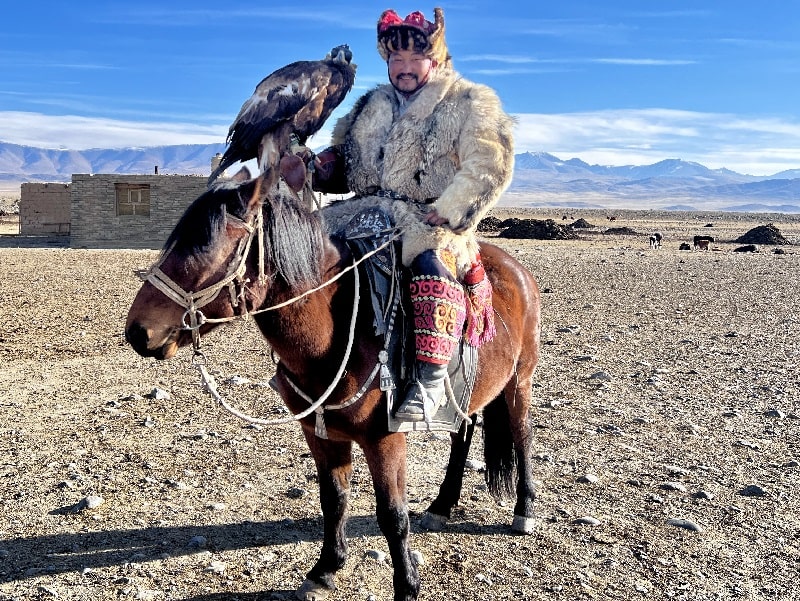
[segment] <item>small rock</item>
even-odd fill
[[[759,449],[758,444],[742,439],[740,439],[734,443],[734,446],[746,448],[753,450]]]
[[[158,388],[154,388],[146,397],[151,398],[157,400],[168,400],[172,397],[168,391]]]
[[[386,559],[386,553],[379,550],[371,549],[366,551],[365,556],[366,557],[375,561],[379,563],[385,563]]]
[[[660,484],[660,488],[665,490],[669,490],[683,492],[687,491],[686,487],[682,484],[678,482],[671,481]]]
[[[206,537],[199,535],[192,537],[189,541],[187,545],[190,548],[201,549],[205,549],[207,545],[207,541]]]
[[[665,522],[669,525],[697,532],[702,532],[703,528],[691,520],[683,518],[670,518]]]
[[[308,490],[298,487],[292,487],[286,491],[286,496],[292,499],[300,499],[308,494]]]
[[[575,524],[593,526],[599,526],[602,522],[598,519],[591,516],[583,516],[573,520],[574,525]]]
[[[491,579],[487,576],[481,573],[477,573],[479,574],[476,574],[475,579],[479,582],[480,582],[484,583],[488,585],[492,585],[492,583]]]
[[[739,494],[743,496],[754,497],[759,497],[767,495],[766,491],[761,487],[759,485],[751,484],[740,490]]]
[[[224,381],[226,384],[238,386],[249,384],[251,383],[251,380],[241,376],[233,376]]]
[[[599,477],[594,474],[588,473],[578,478],[578,481],[582,483],[588,483],[593,484],[599,482]]]
[[[142,423],[143,426],[148,428],[152,428],[156,426],[156,421],[154,420],[149,416],[146,416]]]
[[[208,505],[209,508],[215,511],[219,511],[223,510],[227,508],[226,504],[222,502],[216,502]]]
[[[589,379],[599,380],[606,381],[611,381],[612,377],[606,372],[601,370],[589,376]]]
[[[422,553],[416,550],[412,550],[410,554],[411,558],[415,565],[422,566],[426,564],[424,557]]]
[[[468,459],[465,464],[465,467],[476,472],[481,472],[485,471],[486,467],[485,462],[473,459]]]
[[[714,499],[714,495],[710,492],[705,490],[700,490],[695,493],[694,493],[693,497],[699,499],[712,500]]]
[[[764,413],[765,417],[781,419],[785,419],[786,415],[783,411],[776,409],[770,409]]]
[[[82,499],[76,504],[75,509],[77,511],[81,511],[95,509],[102,505],[104,503],[104,499],[99,496],[94,496],[90,495]]]
[[[206,569],[207,572],[213,572],[211,573],[221,574],[225,573],[227,567],[225,562],[217,560],[210,563]]]

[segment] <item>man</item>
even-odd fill
[[[414,310],[416,355],[414,380],[395,416],[416,422],[430,417],[444,399],[448,362],[457,348],[468,317],[468,341],[477,346],[494,335],[491,306],[491,287],[481,268],[475,231],[479,221],[497,201],[511,180],[513,168],[512,119],[503,112],[499,99],[490,88],[468,81],[454,71],[445,40],[443,11],[436,7],[434,23],[427,21],[422,13],[415,11],[402,20],[392,9],[384,11],[377,24],[377,48],[387,65],[390,84],[379,85],[357,100],[351,112],[339,120],[334,129],[331,149],[322,153],[317,161],[316,188],[324,192],[352,191],[356,196],[324,209],[325,220],[334,221],[377,203],[386,208],[403,233],[402,260],[411,270],[411,299]],[[467,305],[462,282],[467,283],[471,302]]]

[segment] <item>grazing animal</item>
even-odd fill
[[[327,437],[318,436],[314,411],[299,421],[317,468],[324,530],[321,554],[298,591],[300,599],[323,599],[334,587],[335,575],[347,558],[345,526],[353,467],[353,443],[361,446],[373,480],[378,525],[386,538],[393,566],[394,601],[412,601],[418,598],[420,581],[408,542],[410,523],[406,492],[406,434],[388,431],[386,397],[379,386],[383,378],[371,378],[384,347],[382,336],[375,336],[373,305],[369,294],[358,294],[351,251],[344,240],[324,233],[324,212],[310,212],[274,186],[278,178],[271,169],[256,179],[212,187],[191,204],[169,237],[159,259],[129,308],[124,337],[141,356],[167,359],[220,324],[215,320],[250,314],[280,361],[273,382],[293,415],[309,409],[310,399],[321,399]],[[493,304],[500,327],[496,336],[478,349],[477,376],[467,411],[470,416],[452,437],[450,458],[442,486],[422,520],[423,528],[442,529],[458,500],[478,410],[483,412],[484,455],[488,490],[496,495],[517,493],[512,528],[525,534],[533,531],[535,491],[532,468],[533,431],[529,418],[533,372],[538,361],[540,338],[540,293],[535,279],[518,261],[496,246],[481,242],[480,254],[493,286]],[[362,397],[348,404],[360,390]]]
[[[649,238],[650,248],[655,250],[661,247],[663,237],[662,233],[658,232],[654,232]]]
[[[343,100],[354,84],[356,65],[352,63],[352,53],[347,45],[336,46],[324,59],[317,61],[298,61],[285,66],[268,75],[257,85],[253,94],[242,106],[238,115],[230,127],[227,138],[228,146],[218,166],[211,174],[208,181],[210,186],[225,169],[238,161],[242,162],[257,158],[259,167],[263,171],[268,167],[274,167],[291,146],[295,135],[297,144],[305,145],[307,138],[319,130],[333,111]]]
[[[693,239],[693,244],[695,249],[708,250],[709,248],[709,243],[714,242],[714,237],[705,235],[696,235]]]
[[[616,221],[617,219],[617,217],[615,216],[607,216],[607,219],[610,221]]]

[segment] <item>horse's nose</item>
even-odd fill
[[[147,329],[138,322],[134,322],[125,329],[125,337],[127,341],[137,352],[142,353],[147,351],[150,337]]]

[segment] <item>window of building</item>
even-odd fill
[[[116,201],[116,212],[117,216],[126,216],[130,215],[139,216],[150,216],[150,184],[137,184],[115,183]]]

